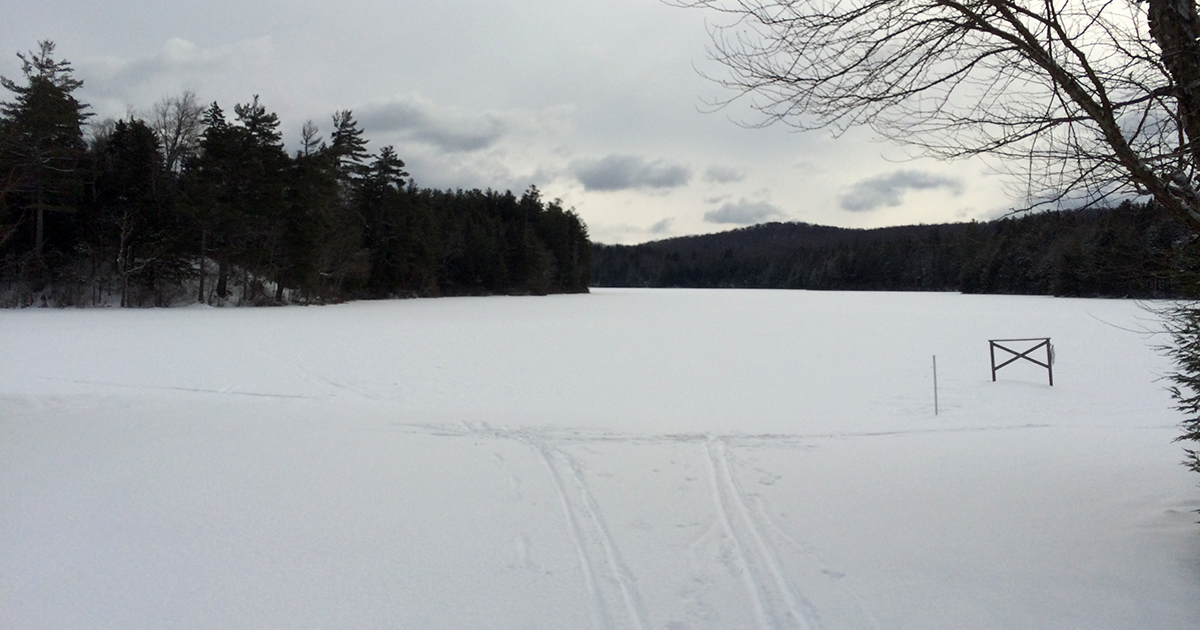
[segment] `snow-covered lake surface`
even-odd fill
[[[1154,348],[1154,316],[1136,302],[937,294],[599,290],[590,295],[395,301],[281,309],[31,310],[0,312],[0,625],[7,630],[141,629],[666,629],[1195,629],[1200,618],[1200,478],[1179,465],[1178,417],[1160,379],[1170,365]],[[1052,336],[1056,348],[1055,385],[1032,364],[1010,366],[992,383],[987,339]],[[932,356],[937,355],[940,415],[934,416]]]

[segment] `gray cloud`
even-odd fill
[[[659,235],[667,233],[675,220],[671,218],[666,218],[657,222],[650,227],[648,231],[650,234]]]
[[[901,170],[893,173],[858,181],[850,186],[849,190],[839,196],[839,206],[844,210],[855,212],[866,212],[876,210],[882,207],[895,207],[901,204],[906,193],[911,190],[923,190],[944,189],[955,195],[962,194],[963,185],[959,180],[919,171]]]
[[[508,127],[500,116],[492,114],[468,114],[449,108],[438,107],[425,101],[414,99],[407,99],[393,102],[371,104],[354,113],[367,135],[397,135],[404,140],[426,144],[447,153],[459,153],[477,151],[490,147],[506,133]]]
[[[765,202],[753,202],[744,198],[735,203],[729,201],[716,210],[704,213],[704,221],[711,223],[748,225],[773,218],[781,218],[786,215],[777,207]]]
[[[666,163],[661,160],[649,161],[642,157],[629,155],[610,155],[601,159],[578,160],[571,163],[570,170],[588,191],[611,191],[642,188],[660,189],[675,188],[685,185],[691,180],[691,170],[680,165]]]
[[[272,57],[275,46],[271,37],[262,37],[211,48],[202,48],[183,38],[171,38],[158,50],[150,55],[129,59],[107,56],[85,57],[75,64],[85,81],[81,92],[100,116],[122,116],[140,108],[148,108],[163,95],[174,95],[186,90],[200,91],[200,101],[206,104],[215,98],[223,98],[228,87],[219,85],[216,95],[202,88],[208,84],[220,84],[219,78],[230,73],[242,74],[267,63]],[[244,95],[243,101],[248,101],[253,91]],[[232,105],[226,104],[227,112],[232,113]]]
[[[400,156],[406,163],[406,169],[420,186],[442,189],[455,189],[492,188],[498,190],[510,190],[519,192],[532,183],[529,177],[513,172],[497,161],[488,159],[464,159],[464,154],[445,153],[426,146],[422,146],[403,151]]]
[[[704,179],[706,181],[716,183],[731,183],[740,181],[744,179],[744,173],[737,169],[725,166],[712,166],[705,170]]]

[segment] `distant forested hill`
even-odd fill
[[[676,238],[633,246],[594,244],[592,285],[599,287],[717,287],[846,290],[956,291],[968,293],[1029,294],[1155,298],[1196,296],[1198,260],[1195,242],[1164,211],[1152,205],[1126,203],[1117,208],[1037,213],[983,223],[916,225],[864,230],[795,223],[771,223],[715,234]]]

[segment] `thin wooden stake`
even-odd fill
[[[939,415],[938,390],[937,370],[936,355],[933,355],[933,370],[934,390],[934,394],[935,416]]]

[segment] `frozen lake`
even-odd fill
[[[1200,616],[1200,478],[1180,465],[1179,417],[1160,378],[1171,366],[1155,349],[1155,315],[1135,301],[939,294],[670,290],[596,290],[590,295],[413,300],[270,309],[0,310],[0,626],[9,630],[217,628],[632,629],[1190,629]],[[1056,350],[1055,385],[1035,365],[1012,365],[991,382],[987,339],[1052,337]],[[934,415],[932,356],[937,355],[940,415]]]

